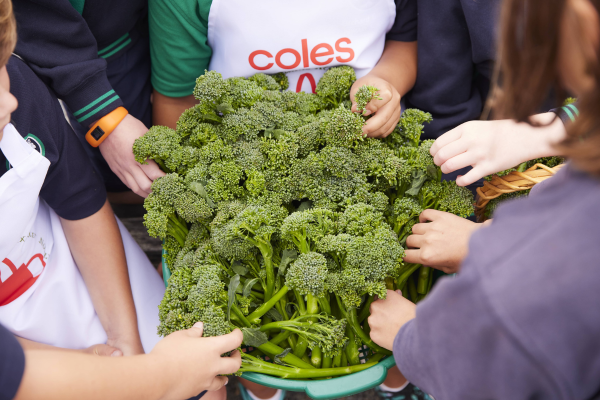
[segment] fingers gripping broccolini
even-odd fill
[[[212,70],[197,79],[194,95],[199,104],[183,112],[175,130],[155,126],[133,145],[137,161],[155,160],[168,174],[154,182],[151,195],[145,200],[147,232],[164,240],[166,260],[172,272],[160,310],[160,335],[191,327],[197,320],[205,323],[205,336],[221,335],[236,327],[243,329],[245,343],[257,348],[259,353],[285,365],[268,362],[245,354],[241,371],[256,371],[289,378],[305,379],[344,375],[360,370],[358,350],[364,343],[377,353],[389,354],[372,342],[362,325],[374,294],[385,298],[386,288],[403,288],[408,279],[423,292],[430,287],[416,281],[423,275],[420,266],[404,265],[402,244],[422,209],[431,207],[465,216],[472,212],[472,194],[450,182],[441,182],[441,173],[429,155],[430,141],[419,141],[423,126],[432,116],[417,110],[405,110],[397,129],[385,140],[366,138],[361,131],[367,117],[350,111],[349,90],[356,77],[351,67],[335,67],[327,71],[317,85],[316,94],[281,92],[288,86],[285,75],[224,79]],[[356,101],[363,106],[378,95],[376,87],[359,89]]]

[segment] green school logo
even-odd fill
[[[45,156],[45,147],[42,141],[36,136],[30,133],[24,137],[24,140],[35,150],[43,156]],[[9,170],[13,167],[12,166],[7,159],[6,163],[6,167],[8,171]]]

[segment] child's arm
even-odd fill
[[[369,137],[384,137],[390,134],[397,125],[401,113],[400,100],[415,84],[417,69],[417,42],[404,42],[388,40],[383,53],[377,65],[366,75],[355,82],[352,87],[350,97],[353,103],[352,110],[357,111],[354,95],[361,86],[370,85],[378,88],[381,100],[373,100],[366,106],[367,114],[376,113],[373,117],[369,119],[363,130]]]
[[[225,336],[202,338],[202,324],[197,324],[192,329],[174,333],[159,342],[150,354],[131,357],[91,357],[87,355],[58,351],[25,350],[25,371],[15,400],[34,399],[62,400],[79,399],[147,400],[160,399],[181,399],[193,397],[205,390],[218,390],[227,383],[228,378],[219,374],[231,374],[237,371],[241,364],[240,352],[234,351],[230,357],[221,357],[221,354],[233,350],[241,345],[242,335],[239,329]]]
[[[118,349],[105,344],[99,344],[93,345],[85,349],[76,350],[57,347],[38,342],[33,341],[16,336],[15,337],[24,350],[45,350],[62,351],[66,352],[96,355],[101,356],[123,356],[122,352]]]
[[[468,166],[474,167],[466,175],[458,177],[456,181],[459,186],[466,186],[485,176],[517,166],[523,162],[538,158],[560,155],[553,146],[565,138],[566,130],[563,121],[552,112],[531,116],[532,122],[539,123],[542,127],[535,127],[525,123],[517,123],[512,120],[484,121],[471,121],[463,124],[439,137],[431,148],[431,153],[436,164],[441,167],[443,173],[449,173]]]
[[[154,89],[153,96],[153,124],[165,126],[175,129],[177,121],[183,112],[187,109],[194,106],[197,102],[193,95],[190,95],[182,97],[173,97],[165,96]]]
[[[476,223],[449,213],[430,209],[422,211],[420,218],[420,223],[413,225],[412,233],[406,240],[407,249],[404,261],[408,263],[423,264],[440,270],[448,274],[458,272],[461,264],[468,252],[468,245],[471,235],[486,224]]]
[[[91,216],[80,220],[72,221],[60,218],[70,250],[86,284],[97,314],[108,336],[107,344],[120,349],[124,355],[142,354],[143,350],[139,336],[136,313],[130,285],[124,249],[119,229],[114,215],[108,200],[99,211]]]

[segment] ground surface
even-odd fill
[[[132,236],[148,256],[151,262],[155,265],[160,264],[161,252],[161,241],[157,239],[149,237],[143,225],[143,217],[144,211],[142,206],[126,205],[113,205],[115,212],[129,231]],[[242,400],[237,383],[233,380],[227,385],[228,396],[228,400]],[[372,390],[356,395],[347,397],[344,399],[353,400],[373,400],[377,399],[376,393]],[[303,393],[289,392],[286,396],[286,400],[307,400],[311,399]]]

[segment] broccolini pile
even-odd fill
[[[206,336],[222,335],[239,326],[244,333],[244,344],[256,349],[243,355],[242,370],[298,379],[321,378],[351,373],[369,367],[388,353],[370,340],[367,318],[373,296],[385,297],[387,289],[401,289],[416,302],[426,295],[432,284],[431,268],[403,263],[403,245],[422,209],[435,208],[466,217],[473,212],[471,192],[444,181],[429,152],[432,141],[419,141],[424,125],[432,116],[417,110],[406,110],[394,132],[384,140],[366,138],[361,130],[369,118],[350,111],[349,90],[356,77],[350,66],[329,69],[317,85],[316,94],[288,92],[285,75],[222,79],[221,75],[210,70],[197,79],[194,95],[200,103],[182,114],[175,130],[157,125],[133,144],[137,161],[155,160],[168,175],[156,180],[146,201],[145,225],[151,235],[163,239],[167,263],[172,272],[160,310],[160,335],[165,335],[203,321]],[[377,88],[367,87],[359,92],[360,112],[377,95]],[[366,364],[359,363],[359,348],[366,344],[374,353]],[[275,363],[264,361],[265,356]]]

